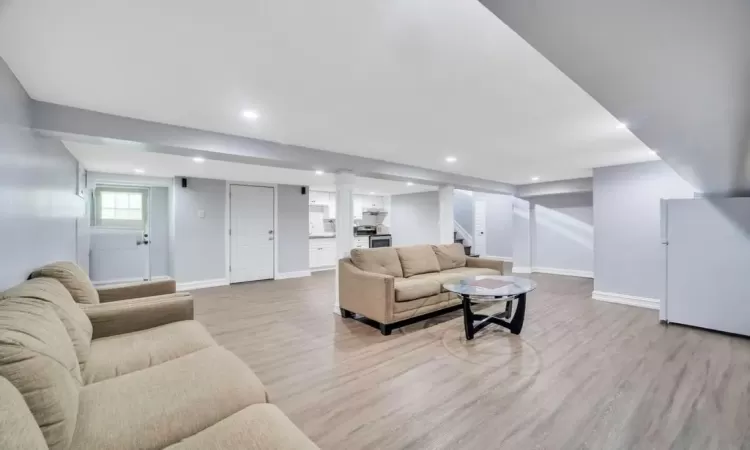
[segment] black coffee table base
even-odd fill
[[[502,320],[501,316],[480,314],[473,313],[471,309],[472,302],[469,295],[462,295],[464,318],[464,323],[466,338],[468,340],[472,340],[477,332],[492,323],[509,329],[511,333],[518,335],[522,330],[525,315],[526,299],[526,294],[521,294],[515,298],[518,302],[511,321]],[[515,299],[509,298],[506,305],[506,311],[501,315],[507,319],[510,315],[511,302]],[[480,322],[475,324],[475,320]]]

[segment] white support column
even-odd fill
[[[355,176],[350,172],[338,172],[335,177],[336,191],[336,251],[337,257],[336,270],[335,303],[333,312],[340,315],[339,300],[339,275],[338,260],[349,256],[354,243],[353,228],[353,192],[355,180]]]
[[[454,242],[454,215],[453,200],[454,190],[453,186],[441,186],[438,191],[439,197],[439,234],[440,244],[450,244]]]

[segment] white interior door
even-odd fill
[[[474,212],[474,235],[472,253],[480,255],[486,255],[486,200],[476,200]]]
[[[231,222],[230,235],[230,282],[234,283],[274,278],[274,241],[275,237],[274,222],[274,190],[270,187],[262,187],[238,185],[230,185],[230,218]]]
[[[150,263],[150,245],[149,228],[150,190],[146,188],[106,186],[97,188],[94,195],[94,223],[90,231],[89,273],[93,282],[101,284],[122,283],[149,280],[151,276]]]

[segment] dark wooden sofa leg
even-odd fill
[[[344,318],[353,318],[354,316],[355,315],[351,312],[343,308],[340,308],[341,316]]]
[[[382,322],[379,326],[381,334],[385,336],[387,336],[391,335],[392,329],[390,325],[388,324],[382,324]]]

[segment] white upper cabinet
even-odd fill
[[[314,191],[310,191],[309,200],[309,204],[316,205],[321,205],[321,206],[329,204],[330,198],[329,193],[325,192]]]

